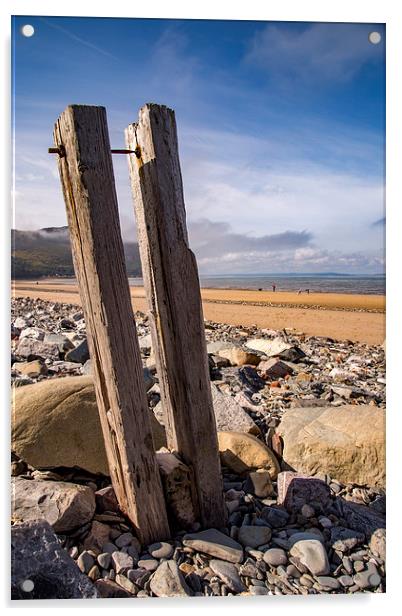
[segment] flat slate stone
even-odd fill
[[[236,593],[244,592],[246,588],[240,579],[239,572],[235,565],[221,560],[212,559],[209,563],[209,565],[212,570],[225,584],[229,589]]]
[[[177,563],[173,560],[166,560],[161,563],[153,575],[150,582],[150,590],[158,597],[181,597],[192,596],[193,593],[185,581],[184,577],[178,567]]]
[[[241,545],[226,535],[215,529],[209,529],[196,533],[188,534],[183,537],[183,545],[194,549],[215,557],[219,559],[235,563],[240,563],[243,559],[243,549]]]
[[[370,508],[369,507],[341,499],[343,516],[346,521],[348,527],[365,535],[367,541],[370,541],[372,534],[378,529],[385,528],[385,517]]]
[[[82,598],[95,598],[99,596],[98,592],[86,575],[82,574],[75,562],[61,546],[57,537],[48,522],[40,520],[13,525],[11,531],[11,599],[59,599]],[[33,589],[29,592],[24,592],[22,584],[27,580],[33,581]]]

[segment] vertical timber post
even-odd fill
[[[168,446],[177,450],[184,462],[192,468],[195,482],[201,523],[205,527],[222,527],[226,520],[226,508],[223,500],[222,481],[215,418],[212,401],[202,308],[196,260],[188,245],[185,209],[174,111],[164,106],[148,104],[140,110],[138,123],[130,125],[126,130],[126,145],[137,153],[128,157],[144,281],[150,312],[151,332],[166,422]]]
[[[140,541],[147,543],[169,537],[169,528],[159,472],[154,449],[140,353],[131,302],[120,231],[118,208],[105,109],[102,107],[73,105],[66,108],[55,124],[54,141],[60,152],[58,165],[66,206],[75,271],[87,327],[89,351],[93,364],[96,397],[112,481],[120,507],[136,528]],[[81,427],[85,432],[85,416]]]

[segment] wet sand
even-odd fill
[[[385,337],[385,297],[377,295],[363,295],[316,293],[276,292],[251,290],[227,289],[201,289],[205,319],[240,326],[256,325],[261,328],[280,329],[286,327],[295,329],[309,335],[326,336],[340,340],[348,339],[373,344],[382,344]],[[26,296],[59,302],[80,304],[77,285],[60,282],[45,281],[38,284],[34,281],[14,281],[13,286],[13,295],[19,297]],[[134,310],[147,311],[147,306],[143,287],[130,287],[132,302]]]

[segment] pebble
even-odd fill
[[[354,583],[360,588],[364,589],[368,588],[377,587],[381,582],[381,578],[375,566],[374,566],[366,568],[367,569],[356,574],[353,578]]]
[[[115,543],[118,548],[122,548],[127,546],[131,544],[133,537],[132,533],[128,532],[122,534],[115,539]]]
[[[108,553],[112,554],[114,552],[118,551],[117,548],[117,547],[114,543],[108,542],[109,543],[105,543],[102,547],[102,552],[104,553]]]
[[[134,595],[136,595],[138,590],[134,583],[129,580],[128,578],[123,575],[119,574],[117,574],[115,578],[116,583],[130,593]]]
[[[349,500],[381,514],[385,514],[385,493],[363,486],[343,485],[334,477],[322,476],[330,491],[327,504],[312,502],[294,510],[277,505],[277,485],[265,470],[240,476],[223,467],[223,479],[229,522],[224,533],[213,529],[187,534],[182,530],[171,543],[163,542],[141,547],[130,524],[123,518],[112,514],[119,513],[117,503],[96,510],[95,521],[107,524],[110,531],[109,542],[101,546],[102,553],[97,556],[89,550],[81,551],[90,527],[81,527],[69,536],[59,538],[84,572],[97,582],[119,580],[120,588],[130,588],[130,595],[147,596],[156,594],[150,588],[154,577],[165,572],[173,585],[164,588],[170,597],[175,584],[179,584],[179,593],[200,595],[263,594],[312,594],[331,592],[383,591],[382,579],[385,559],[385,532],[382,528],[372,534],[369,549],[359,549],[366,541],[364,535],[347,526],[352,522],[343,518],[340,502]],[[252,366],[229,366],[217,356],[211,371],[212,379],[222,392],[234,396],[253,420],[261,433],[260,438],[281,455],[280,443],[275,440],[275,429],[286,409],[295,406],[344,405],[348,399],[357,405],[370,403],[385,409],[385,357],[383,348],[360,344],[302,335],[289,329],[287,336],[291,348],[300,348],[305,355],[294,357],[296,363],[286,359],[290,370],[285,379],[278,377],[272,390]],[[13,298],[12,303],[12,383],[16,388],[44,379],[84,373],[91,362],[85,357],[86,335],[84,318],[73,305],[34,301],[27,298]],[[243,342],[253,338],[268,342],[282,337],[282,333],[250,327],[241,332],[234,326],[206,322],[207,342]],[[15,473],[52,481],[52,469],[42,475],[19,460],[11,460]],[[148,398],[151,409],[160,401],[160,388],[153,368],[147,380]],[[23,353],[34,344],[46,357],[35,366],[28,366],[28,356],[18,355],[18,344],[24,339],[28,340],[21,348]],[[111,492],[110,481],[84,475],[79,481],[97,491],[105,489]],[[136,321],[139,337],[149,337],[149,324],[145,316],[137,313]],[[79,361],[67,361],[67,353],[84,350]],[[149,339],[143,349],[144,366],[150,350]],[[20,363],[25,371],[36,376],[22,376],[17,370]],[[304,546],[309,542],[315,546],[310,553]],[[304,542],[302,557],[296,554]],[[70,473],[69,481],[75,481],[74,473]]]
[[[338,579],[339,583],[344,587],[349,587],[353,585],[354,583],[352,577],[349,575],[341,575]]]
[[[129,569],[133,567],[133,558],[129,555],[123,552],[119,551],[114,551],[112,555],[113,566],[117,574],[121,572],[124,572]]]
[[[287,556],[285,551],[279,548],[272,548],[267,550],[264,554],[263,559],[266,563],[272,566],[276,567],[280,565],[287,565]]]
[[[148,571],[154,571],[158,568],[159,562],[158,564],[158,560],[154,559],[155,558],[145,556],[141,558],[138,562],[138,567],[142,568]]]
[[[209,563],[209,565],[212,570],[226,585],[229,589],[236,593],[244,592],[245,587],[240,578],[238,570],[234,564],[224,561],[212,559]]]
[[[339,580],[336,580],[338,579],[327,576],[317,576],[317,580],[320,585],[321,586],[332,590],[336,590],[338,589],[340,585]]]
[[[111,562],[112,558],[111,553],[107,552],[105,552],[98,555],[97,558],[99,565],[104,569],[109,569]]]
[[[327,554],[323,545],[318,539],[303,539],[297,541],[290,550],[290,555],[296,557],[314,575],[328,575],[330,568]]]
[[[174,550],[173,546],[170,543],[163,542],[153,544],[148,547],[148,551],[151,556],[157,559],[165,558],[170,559],[173,554]]]
[[[273,594],[266,587],[256,586],[253,585],[249,587],[248,590],[252,595],[266,595]]]
[[[93,556],[88,551],[84,551],[78,556],[77,561],[76,560],[78,566],[83,573],[88,573],[90,569],[94,566],[95,562],[95,560]]]
[[[272,533],[270,527],[260,526],[248,526],[244,525],[239,530],[238,539],[239,543],[246,547],[256,548],[268,542],[271,538]]]
[[[243,549],[241,545],[226,535],[215,529],[209,529],[196,533],[188,534],[183,537],[183,545],[190,547],[220,559],[235,563],[243,561]]]

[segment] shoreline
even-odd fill
[[[238,326],[249,327],[253,325],[269,329],[293,328],[308,335],[332,337],[336,340],[349,340],[381,345],[385,338],[385,296],[326,293],[312,293],[299,295],[295,292],[246,290],[211,289],[201,288],[204,317],[208,320]],[[36,283],[36,281],[19,280],[12,282],[12,296],[38,298],[56,302],[69,303],[80,305],[77,285],[57,281]],[[129,286],[134,311],[146,312],[148,308],[143,287]]]

